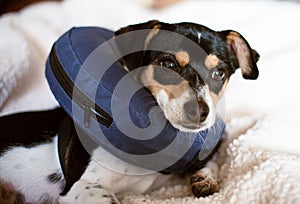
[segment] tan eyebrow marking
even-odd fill
[[[212,54],[209,54],[206,58],[204,63],[207,68],[210,69],[215,68],[219,63],[219,59],[216,55]]]
[[[184,67],[189,64],[190,58],[189,54],[185,51],[180,51],[176,53],[175,56],[176,60],[177,60],[181,67]]]

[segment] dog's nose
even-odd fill
[[[196,101],[192,100],[190,101],[189,101],[184,104],[184,108],[187,118],[192,121],[197,123],[198,122],[204,122],[207,117],[209,113],[209,108],[207,104],[202,100]]]

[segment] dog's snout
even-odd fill
[[[209,113],[209,108],[207,104],[203,101],[202,100],[199,102],[198,103],[199,112],[200,122],[206,121],[205,120],[207,117]]]
[[[188,119],[194,122],[200,122],[200,123],[205,121],[209,113],[209,108],[207,104],[203,100],[197,101],[192,100],[187,102],[184,105],[184,109],[186,113]]]
[[[194,120],[195,117],[195,120],[198,114],[196,113],[198,112],[197,110],[197,106],[198,106],[196,102],[192,101],[190,101],[184,104],[184,106],[185,113],[186,113],[189,119]]]

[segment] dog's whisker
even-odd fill
[[[162,109],[160,108],[156,108],[156,110],[155,108],[153,112],[156,113],[164,113]]]
[[[144,95],[139,98],[145,99],[148,99],[152,97],[148,95]]]
[[[153,104],[147,104],[143,107],[145,107],[146,110],[147,108],[147,110],[151,108],[153,108]],[[154,110],[158,111],[158,110],[162,112],[164,112],[159,108],[160,109],[157,108]]]

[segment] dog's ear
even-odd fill
[[[114,33],[115,39],[114,37],[119,53],[122,57],[119,61],[124,65],[130,70],[132,70],[141,66],[141,62],[144,52],[144,50],[151,39],[158,31],[160,26],[160,22],[156,20],[152,20],[145,23],[138,24],[132,25],[122,28],[118,30]],[[139,32],[131,32],[133,31],[141,31]],[[121,35],[125,33],[127,35]],[[127,52],[130,51],[130,54]]]
[[[225,34],[226,40],[228,47],[229,52],[231,55],[233,59],[235,68],[241,68],[242,73],[244,78],[247,79],[257,79],[259,72],[256,63],[259,59],[259,54],[255,51],[257,50],[252,49],[248,43],[242,35],[235,31],[229,30],[225,31],[222,32]]]

